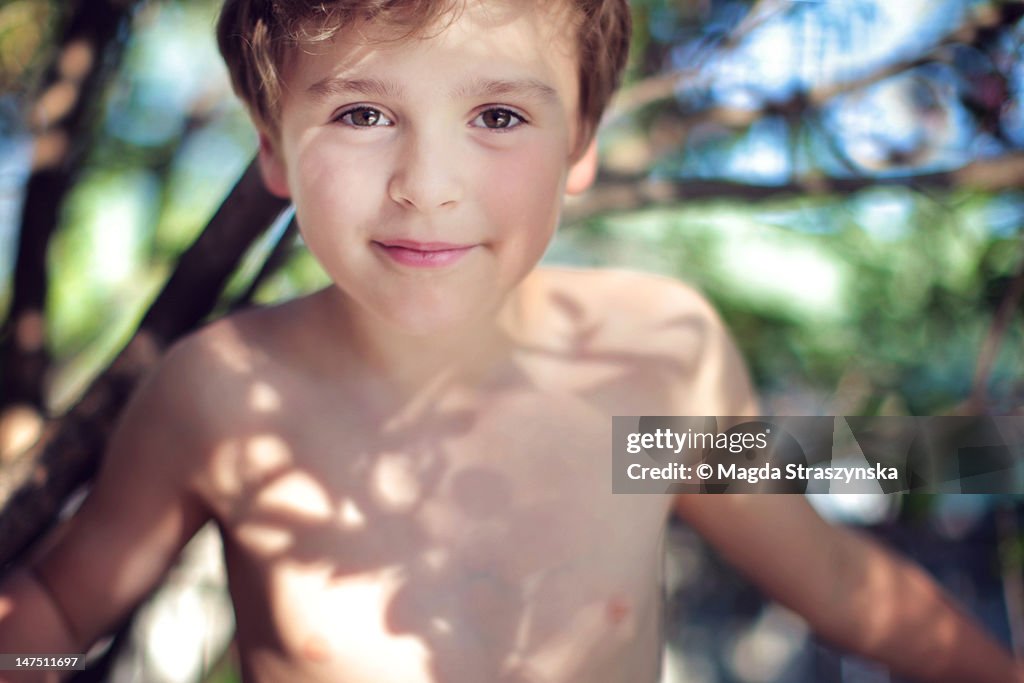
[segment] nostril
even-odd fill
[[[464,170],[453,156],[434,145],[423,145],[407,151],[395,160],[395,165],[388,186],[388,192],[391,199],[403,207],[427,211],[435,210],[443,207],[450,208],[458,204],[463,194]]]

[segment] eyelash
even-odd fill
[[[333,121],[342,123],[353,128],[389,127],[394,125],[394,121],[378,108],[365,105],[358,105],[344,110],[334,117]],[[472,121],[480,119],[485,115],[492,112],[498,112],[510,116],[510,125],[492,128],[485,125],[474,126],[498,133],[504,133],[529,123],[525,116],[507,107],[488,107],[475,116]],[[383,119],[387,123],[375,123],[367,125],[359,125],[345,118],[359,112],[372,112],[379,116],[378,120]]]
[[[355,128],[390,127],[394,125],[394,121],[380,110],[374,107],[363,105],[359,105],[344,110],[335,117],[333,121],[342,123],[350,127]],[[344,119],[351,116],[353,114],[361,111],[370,112],[374,112],[387,122],[383,124],[359,125],[350,121],[346,122]]]
[[[492,112],[499,112],[511,116],[511,125],[495,128],[490,128],[486,126],[481,126],[485,129],[497,133],[503,133],[508,132],[529,123],[525,116],[507,107],[488,107],[479,113],[472,121],[482,118],[485,114]]]

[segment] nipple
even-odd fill
[[[327,662],[330,658],[330,650],[329,645],[323,637],[319,636],[312,636],[305,641],[301,649],[301,653],[304,658],[312,662]]]
[[[610,623],[614,625],[618,625],[624,622],[631,613],[631,607],[629,601],[621,596],[614,596],[608,600],[606,607],[606,615]]]

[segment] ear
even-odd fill
[[[284,199],[290,198],[290,192],[288,186],[285,165],[279,152],[277,144],[266,132],[260,131],[258,157],[261,173],[265,187],[271,194]]]
[[[570,168],[567,177],[565,190],[567,194],[574,195],[581,194],[591,186],[595,179],[598,165],[597,142],[592,139],[588,146]]]

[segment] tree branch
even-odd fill
[[[120,64],[126,31],[121,30],[140,0],[94,0],[76,2],[70,9],[55,53],[45,73],[41,90],[32,109],[30,125],[34,140],[34,157],[23,206],[9,311],[0,334],[0,408],[21,403],[45,414],[44,379],[50,360],[47,350],[44,310],[48,286],[46,257],[49,243],[58,223],[63,199],[76,180],[92,138],[91,128],[98,113],[108,77]]]
[[[1024,251],[1023,249],[1017,270],[1007,287],[978,354],[972,385],[972,390],[967,403],[972,414],[979,414],[983,412],[988,401],[988,382],[992,369],[1013,315],[1017,310],[1024,295]],[[1024,247],[1024,240],[1018,240],[1018,247]]]
[[[949,46],[956,44],[978,44],[991,36],[985,30],[1015,21],[1024,2],[1006,2],[1000,11],[980,11],[968,16],[964,23],[953,29],[926,54],[885,65],[856,78],[820,84],[803,91],[795,91],[787,102],[769,103],[758,109],[745,109],[717,106],[686,113],[680,117],[687,129],[705,120],[713,120],[738,128],[745,127],[772,111],[822,105],[839,95],[857,91],[896,75],[903,73],[928,63],[945,60],[945,52]],[[706,57],[699,66],[667,73],[653,75],[623,89],[614,99],[606,118],[606,125],[610,125],[646,106],[669,98],[705,73],[703,64],[709,61]],[[733,38],[719,48],[720,53],[735,49],[742,41]],[[747,33],[764,23],[762,19],[754,22],[746,29]],[[765,18],[771,18],[775,14],[769,13]]]
[[[298,237],[298,227],[296,219],[293,215],[270,252],[260,269],[251,281],[244,292],[231,302],[228,308],[230,313],[250,306],[258,289],[287,262]]]
[[[721,199],[757,201],[796,196],[848,195],[873,187],[898,186],[934,190],[974,189],[989,192],[1018,189],[1024,185],[1024,153],[1014,153],[995,158],[976,161],[953,171],[900,176],[843,178],[813,177],[801,178],[789,183],[769,186],[753,185],[721,180],[653,180],[638,174],[631,175],[602,172],[594,186],[586,195],[566,204],[563,216],[565,223],[575,223],[606,212],[630,211],[657,206],[669,206],[688,201],[703,201]]]
[[[10,562],[45,532],[68,496],[93,475],[109,435],[139,378],[155,365],[165,347],[200,323],[214,307],[222,288],[254,240],[264,231],[287,203],[265,192],[256,165],[252,163],[199,238],[183,255],[176,269],[146,314],[136,334],[106,370],[90,386],[79,402],[60,418],[47,422],[40,441],[0,472],[0,565]]]

